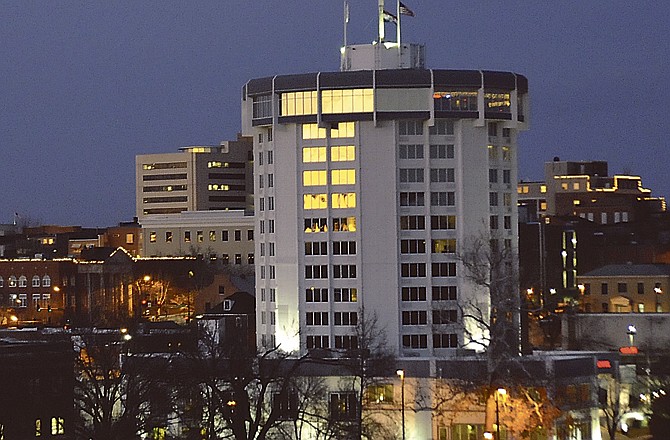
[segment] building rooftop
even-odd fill
[[[670,276],[670,265],[666,264],[615,264],[613,265],[607,265],[583,274],[581,276],[599,277],[614,276]]]

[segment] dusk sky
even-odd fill
[[[11,223],[14,213],[43,223],[106,227],[131,220],[135,212],[134,158],[136,154],[172,152],[185,145],[218,145],[221,140],[234,139],[240,128],[240,88],[251,78],[280,74],[338,70],[342,31],[342,0],[242,1],[238,0],[160,1],[52,1],[2,0],[0,8],[0,223]],[[404,0],[417,16],[403,18],[403,41],[426,44],[426,63],[428,68],[505,70],[523,74],[529,79],[531,102],[531,127],[520,139],[519,177],[526,180],[542,179],[543,163],[557,156],[565,160],[608,160],[611,173],[628,172],[639,175],[655,195],[670,197],[669,161],[670,117],[662,110],[670,101],[670,3],[645,1],[488,1]],[[348,43],[371,43],[376,35],[377,0],[352,0]],[[395,2],[387,1],[387,10],[394,10]]]

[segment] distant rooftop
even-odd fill
[[[612,276],[670,276],[670,265],[666,264],[616,264],[614,265],[607,265],[583,274],[581,276],[601,277]]]

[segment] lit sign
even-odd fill
[[[608,360],[597,360],[597,368],[600,369],[610,369],[611,367],[611,362]]]
[[[619,347],[621,348],[619,350],[621,354],[628,355],[633,355],[638,354],[638,348],[635,346],[627,346],[623,347]]]

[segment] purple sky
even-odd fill
[[[196,2],[131,0],[107,2],[3,0],[0,9],[0,223],[11,222],[14,211],[45,224],[76,224],[86,226],[109,226],[132,219],[134,212],[134,160],[135,154],[176,151],[179,146],[211,144],[234,138],[240,126],[240,89],[248,79],[276,74],[337,70],[342,39],[342,1],[293,0],[252,2],[245,0],[200,0]],[[637,173],[656,195],[670,196],[670,180],[666,178],[670,118],[662,110],[670,101],[670,3],[649,1],[561,2],[469,0],[465,1],[405,0],[417,17],[403,19],[403,41],[426,44],[427,68],[511,70],[529,77],[531,96],[531,130],[522,134],[519,166],[521,179],[541,179],[543,162],[558,156],[566,160],[609,160],[611,172]],[[369,43],[376,37],[376,0],[352,0],[349,43]],[[396,3],[387,0],[390,11]]]

